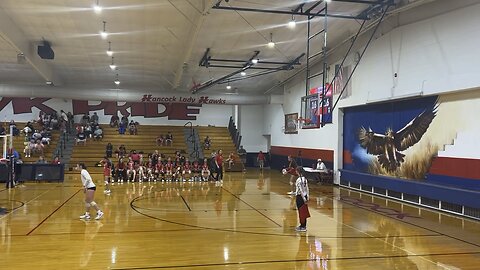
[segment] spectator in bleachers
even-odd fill
[[[25,157],[31,157],[32,150],[34,146],[31,146],[29,142],[28,144],[25,145],[24,151]]]
[[[167,145],[171,146],[173,142],[173,136],[170,131],[169,131],[166,136],[165,139],[166,145]]]
[[[127,127],[127,123],[126,125],[122,120],[119,124],[118,129],[119,134],[123,135],[123,133],[124,135]]]
[[[56,157],[52,160],[51,164],[53,164],[57,165],[61,164],[61,162],[59,156],[54,156]]]
[[[228,170],[231,170],[231,168],[234,164],[234,154],[232,151],[229,155],[228,159],[226,161],[228,165]]]
[[[99,121],[99,118],[96,112],[94,112],[90,119],[90,123],[94,126],[97,126]]]
[[[103,130],[100,126],[96,126],[95,131],[93,133],[94,140],[102,140],[103,138]]]
[[[92,138],[93,134],[93,132],[92,128],[90,124],[87,124],[86,126],[85,124],[84,131],[87,138]]]
[[[77,132],[76,139],[76,145],[80,144],[78,143],[83,143],[83,145],[86,145],[87,137],[86,133],[84,131],[82,127],[78,133]]]
[[[121,158],[125,156],[126,154],[126,148],[123,144],[119,146],[117,152],[118,150],[118,157]]]
[[[110,121],[110,127],[118,127],[119,125],[119,117],[115,114],[116,115],[112,115]]]
[[[44,146],[41,141],[42,140],[37,140],[35,143],[35,152],[39,154],[40,155],[44,155]]]
[[[34,130],[32,123],[29,121],[22,130],[25,135],[26,136],[28,137]]]
[[[70,130],[73,128],[74,122],[74,117],[72,113],[71,112],[67,112],[68,124],[67,128]]]
[[[36,164],[47,164],[47,161],[45,160],[43,155],[42,155],[40,156],[39,157],[39,158],[36,162]]]
[[[36,140],[34,141],[38,140],[41,140],[42,136],[42,134],[38,131],[40,130],[35,130],[33,134],[32,135],[32,139]]]
[[[80,123],[85,126],[86,125],[90,123],[90,117],[88,113],[85,113],[81,119],[81,122]]]
[[[50,128],[55,130],[58,129],[59,125],[59,121],[57,115],[55,114],[53,114],[51,118],[50,124]]]
[[[157,146],[163,146],[165,143],[165,139],[163,135],[160,135],[160,136],[156,138],[156,142]]]
[[[129,122],[128,117],[126,116],[122,116],[120,123],[122,123],[126,126],[124,127],[128,126]]]
[[[211,138],[210,140],[209,136],[205,136],[207,137],[204,139],[204,149],[206,150],[210,150],[211,144]]]
[[[135,151],[137,150],[131,150],[129,157],[135,164],[139,164],[140,160],[140,155]]]
[[[106,147],[106,156],[107,158],[111,158],[113,153],[113,145],[109,142]]]
[[[60,113],[60,118],[64,120],[63,121],[67,122],[68,124],[68,115],[64,112],[66,111],[61,110]]]
[[[12,128],[13,136],[18,136],[20,132],[18,129],[14,120],[11,120],[9,124],[9,127]]]
[[[137,135],[137,126],[136,124],[132,119],[129,124],[129,134],[132,135]]]

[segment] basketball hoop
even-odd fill
[[[303,128],[304,125],[309,125],[311,123],[311,119],[307,118],[299,117],[297,120],[299,128]]]

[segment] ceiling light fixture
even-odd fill
[[[118,77],[118,74],[116,74],[116,79],[114,81],[115,84],[118,85],[120,84],[120,81]]]
[[[332,1],[330,0],[325,0],[325,2],[330,3]]]
[[[275,47],[275,43],[273,41],[273,35],[274,34],[270,33],[270,42],[267,44],[269,48],[274,48]]]
[[[111,49],[111,43],[109,40],[108,44],[109,42],[109,46],[107,51],[106,52],[108,56],[112,56],[113,55],[113,51]]]
[[[288,22],[288,28],[293,29],[296,27],[296,23],[294,15],[292,15],[292,18],[290,22]]]
[[[253,59],[250,61],[254,64],[257,64],[259,61],[259,59]]]
[[[227,90],[231,90],[232,87],[231,86],[229,81],[226,87]]]
[[[106,21],[103,21],[103,31],[100,32],[101,37],[104,39],[106,39],[108,36],[108,32],[106,32]]]
[[[110,65],[109,65],[112,70],[114,70],[118,67],[114,64],[114,57],[112,57],[112,61]]]
[[[96,2],[93,6],[93,8],[94,12],[98,14],[102,12],[102,8],[99,4],[99,0],[96,0]]]
[[[240,74],[242,75],[240,76],[246,76],[246,72],[244,71],[243,70]]]

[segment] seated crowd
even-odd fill
[[[109,142],[106,148],[105,157],[96,164],[99,166],[104,166],[104,176],[112,176],[113,181],[120,183],[126,182],[159,181],[208,181],[211,176],[211,165],[206,158],[201,163],[197,160],[192,162],[177,150],[174,157],[167,157],[161,154],[156,150],[152,153],[146,155],[142,152],[138,152],[135,150],[130,150],[128,154],[124,145],[120,145],[114,153],[113,150],[113,145]],[[115,153],[115,162],[112,161],[112,154]]]

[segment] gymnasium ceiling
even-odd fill
[[[305,17],[294,17],[297,23],[294,29],[288,28],[287,23],[293,18],[289,15],[283,15],[211,9],[218,0],[98,0],[103,9],[99,15],[91,9],[96,0],[1,0],[0,5],[0,84],[44,86],[47,78],[52,78],[56,86],[96,89],[109,88],[134,89],[151,93],[172,92],[188,92],[195,81],[199,83],[231,73],[232,69],[199,67],[199,62],[208,47],[211,51],[210,55],[215,58],[222,58],[247,60],[258,50],[258,58],[264,61],[288,62],[306,51],[306,28]],[[233,90],[242,94],[262,94],[306,65],[304,56],[294,71],[282,72],[232,83]],[[329,47],[339,43],[356,32],[360,22],[356,20],[331,18],[328,23],[328,37]],[[302,3],[312,4],[313,0],[230,0],[226,5],[263,9],[276,9],[289,10]],[[365,9],[367,5],[355,3],[332,1],[329,5],[329,13],[354,15]],[[36,45],[43,39],[50,41],[55,54],[55,60],[42,60],[36,54]],[[110,70],[111,57],[107,56],[108,41],[110,41],[115,63],[119,68],[115,71]],[[205,91],[211,93],[225,93],[225,85],[217,85]],[[102,21],[106,21],[106,30],[110,34],[107,39],[101,39],[99,32],[103,27]],[[17,55],[24,51],[27,61],[18,61]],[[269,48],[270,34],[276,44],[274,48]],[[113,82],[117,73],[121,82],[118,87]],[[321,23],[316,23],[313,32],[322,28]],[[320,40],[315,46],[320,49]]]

